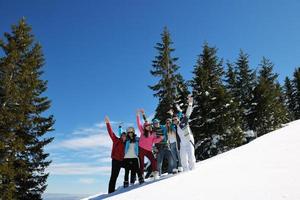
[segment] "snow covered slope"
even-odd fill
[[[96,200],[105,198],[110,199],[142,200],[143,199],[155,200],[162,199],[175,199],[190,200],[190,199],[209,200],[300,200],[300,120],[291,123],[287,126],[278,130],[272,132],[255,140],[248,144],[199,163],[194,171],[183,173],[176,176],[139,187],[135,187],[128,191],[120,191],[115,194],[98,196],[90,199]]]

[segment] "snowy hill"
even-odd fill
[[[87,198],[91,200],[108,199],[126,199],[135,200],[147,199],[151,200],[162,199],[181,199],[185,200],[189,199],[210,200],[300,200],[300,120],[291,123],[287,126],[278,130],[272,132],[257,139],[248,144],[199,163],[194,171],[184,173],[152,183],[147,183],[141,187],[135,186],[126,190],[122,189],[110,195],[101,195],[97,197]]]

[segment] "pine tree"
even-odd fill
[[[288,115],[289,121],[293,121],[295,118],[295,113],[296,104],[295,95],[295,91],[293,85],[291,81],[288,77],[285,78],[284,87],[284,93],[285,101],[284,101],[286,109],[287,109],[288,113]]]
[[[249,121],[250,121],[249,117],[250,113],[249,113],[253,96],[253,90],[255,86],[255,73],[254,71],[250,69],[249,62],[249,56],[241,50],[239,54],[239,56],[235,64],[236,64],[236,78],[235,89],[233,89],[233,93],[234,97],[238,100],[238,105],[240,109],[241,118],[241,122],[243,131],[248,131],[250,127],[249,126]]]
[[[258,136],[260,136],[276,129],[280,127],[283,123],[287,122],[287,114],[282,99],[282,91],[280,86],[277,80],[278,75],[273,72],[273,65],[269,59],[263,58],[260,64],[261,68],[259,72],[258,83],[254,91],[254,97],[252,102],[251,113],[251,118],[252,120],[250,124],[250,128],[256,131]]]
[[[159,101],[158,105],[156,109],[156,113],[155,118],[162,120],[160,121],[164,121],[169,117],[168,112],[170,109],[174,109],[175,107],[176,100],[178,100],[177,90],[180,89],[178,82],[185,83],[180,75],[176,73],[179,68],[175,62],[179,59],[170,55],[176,50],[172,46],[173,42],[171,40],[170,34],[166,27],[165,27],[161,35],[162,43],[157,43],[155,47],[158,51],[158,55],[153,62],[153,70],[151,70],[151,74],[155,77],[160,78],[159,82],[152,86],[148,86],[155,92],[154,96],[158,97]],[[184,85],[180,88],[185,90]]]
[[[239,128],[241,128],[242,120],[242,113],[240,105],[239,90],[238,92],[239,87],[237,85],[237,72],[234,68],[232,63],[228,62],[227,63],[227,71],[225,75],[225,81],[226,85],[225,85],[227,92],[230,97],[230,106],[231,104],[230,114],[236,124]],[[241,142],[245,143],[249,140],[248,139],[244,134],[238,134],[237,137],[233,137],[234,142],[231,142],[237,145],[235,147],[241,145]]]
[[[226,151],[239,145],[236,143],[241,143],[242,133],[232,116],[232,105],[230,100],[230,96],[227,92],[223,84],[222,79],[224,72],[222,66],[222,61],[220,61],[216,54],[216,48],[210,47],[205,42],[202,53],[199,56],[194,69],[194,77],[192,81],[194,104],[195,104],[193,113],[191,117],[191,126],[196,142],[196,147],[200,146],[196,151],[196,157],[199,159],[205,159]],[[234,140],[240,137],[240,142]]]
[[[295,94],[294,96],[295,100],[295,104],[294,113],[295,119],[300,119],[300,67],[296,69],[294,73],[293,86],[294,84]]]
[[[41,80],[41,75],[43,74],[42,67],[44,63],[44,58],[42,53],[40,44],[36,43],[34,37],[31,32],[31,27],[22,19],[19,24],[12,26],[12,33],[4,33],[7,42],[1,40],[0,46],[4,53],[0,63],[0,130],[1,134],[0,153],[1,157],[0,170],[1,177],[0,198],[5,199],[42,199],[42,195],[46,188],[46,182],[48,175],[44,170],[51,162],[46,158],[50,155],[44,152],[44,146],[48,144],[54,139],[44,136],[47,132],[52,130],[54,122],[53,116],[43,116],[43,113],[50,108],[50,101],[43,94],[47,88],[47,81]]]

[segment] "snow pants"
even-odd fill
[[[195,156],[195,152],[193,144],[190,142],[189,142],[185,144],[181,143],[180,153],[181,163],[184,171],[193,170],[195,167],[196,160]]]
[[[112,159],[112,165],[111,174],[110,178],[109,185],[108,193],[111,193],[115,191],[115,187],[116,183],[120,170],[123,166],[123,161],[119,161],[114,159]]]
[[[125,158],[124,161],[125,174],[124,178],[124,182],[128,183],[129,175],[129,171],[131,171],[131,178],[130,183],[133,184],[134,184],[135,180],[135,175],[137,172],[139,179],[139,181],[143,180],[142,173],[141,175],[140,169],[139,162],[138,158]]]
[[[149,151],[144,149],[140,147],[139,148],[139,153],[140,165],[140,169],[142,176],[144,173],[144,156],[145,156],[149,159],[151,163],[151,167],[153,172],[156,171],[157,171],[157,163],[156,159],[155,159],[153,154],[152,151]]]

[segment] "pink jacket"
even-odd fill
[[[144,134],[144,130],[140,120],[140,118],[141,117],[137,116],[137,123],[139,130],[141,134],[139,141],[139,147],[140,147],[148,151],[152,151],[152,148],[153,144],[158,143],[163,139],[162,137],[158,137],[158,139],[155,134],[151,132],[148,136],[149,137],[145,137]]]

